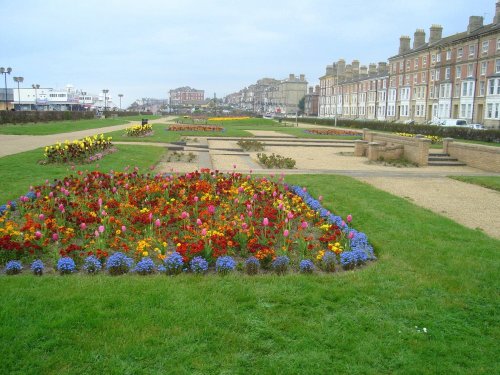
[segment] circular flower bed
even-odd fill
[[[291,269],[308,272],[316,268],[328,271],[334,270],[336,265],[348,270],[376,259],[365,235],[350,227],[351,215],[344,220],[328,211],[303,188],[285,185],[281,179],[257,178],[236,173],[226,174],[205,170],[180,176],[162,175],[141,175],[136,171],[129,173],[78,172],[77,176],[72,176],[34,188],[30,193],[9,205],[0,206],[0,265],[12,260],[22,260],[29,264],[37,258],[49,263],[62,274],[82,270],[91,273],[98,272],[105,263],[107,272],[115,275],[133,272],[144,275],[160,270],[170,275],[186,272],[204,273],[210,269],[225,274],[238,269],[253,275],[263,269],[283,274]],[[55,253],[62,257],[57,264],[53,264]]]
[[[168,131],[192,131],[213,132],[220,132],[224,131],[224,128],[219,126],[211,125],[191,125],[181,124],[177,124],[175,125],[170,125],[168,129]]]
[[[321,135],[330,135],[349,136],[360,136],[363,134],[360,132],[351,130],[339,129],[329,129],[319,128],[317,129],[309,129],[304,131],[307,133]]]

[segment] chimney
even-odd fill
[[[353,77],[352,66],[351,64],[347,64],[345,67],[345,79],[347,80],[351,80]]]
[[[410,51],[410,37],[408,36],[402,36],[401,35],[400,40],[399,54],[403,54],[409,51]]]
[[[500,22],[500,2],[499,0],[496,4],[495,15],[493,20],[493,24],[499,24]]]
[[[430,33],[429,44],[433,44],[439,41],[442,37],[442,32],[443,28],[441,25],[437,25],[435,24],[430,27]]]
[[[320,86],[318,85],[316,85],[315,88],[315,94],[319,94],[320,90]]]
[[[482,27],[483,27],[483,17],[481,16],[470,16],[469,18],[469,22],[468,26],[467,31],[469,34]]]
[[[338,74],[339,76],[343,76],[345,73],[346,64],[344,59],[339,59],[337,64],[338,70]]]
[[[332,68],[332,75],[336,76],[338,71],[338,68],[336,63],[333,63]]]
[[[414,49],[419,48],[425,44],[425,37],[426,35],[424,30],[422,29],[417,29],[414,34],[413,50]]]
[[[300,74],[299,78],[300,76],[300,81],[304,81],[305,79],[305,75],[304,74]]]
[[[359,71],[360,77],[364,78],[368,76],[368,69],[365,65],[361,65]]]
[[[326,75],[332,75],[333,73],[333,69],[332,65],[327,65],[326,70]]]
[[[289,79],[290,81],[295,80],[295,75],[293,74],[289,74]]]
[[[360,64],[359,60],[353,60],[351,64],[352,68],[353,78],[357,78],[358,77],[360,73],[360,68],[359,70]]]
[[[314,90],[312,86],[311,86],[309,87],[308,88],[308,94],[313,94],[313,90]]]
[[[378,65],[378,73],[381,74],[386,74],[388,70],[387,67],[387,63],[385,62],[379,62]]]
[[[370,62],[369,67],[368,73],[370,77],[375,76],[377,73],[377,68],[376,64],[372,63],[371,64]]]

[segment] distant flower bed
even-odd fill
[[[322,135],[331,135],[350,136],[361,136],[362,134],[361,132],[349,130],[341,129],[323,129],[317,128],[319,129],[309,129],[305,130],[306,133]]]
[[[45,147],[45,150],[43,163],[64,163],[75,162],[79,163],[90,162],[100,159],[106,154],[114,151],[111,141],[111,137],[104,138],[104,134],[96,135],[79,140],[75,140],[71,142],[67,140],[63,143],[59,142],[54,145]]]
[[[244,120],[249,119],[252,117],[246,116],[242,116],[240,117],[214,117],[208,118],[208,121],[229,121]]]
[[[424,138],[431,140],[432,145],[433,144],[442,143],[442,137],[431,135],[424,135]],[[415,138],[415,134],[398,132],[396,135],[413,138],[414,136]]]
[[[170,131],[195,131],[214,132],[221,132],[225,129],[223,127],[212,125],[197,125],[181,124],[178,124],[174,125],[170,125],[168,129]]]
[[[134,137],[143,137],[148,136],[153,134],[153,130],[152,125],[148,124],[144,124],[146,125],[138,125],[130,127],[125,129],[126,133],[127,136]]]
[[[316,270],[331,272],[337,269],[351,269],[375,259],[372,248],[363,234],[350,227],[352,220],[350,215],[344,220],[325,209],[301,187],[284,185],[281,179],[255,178],[236,173],[226,174],[206,170],[179,176],[159,175],[155,176],[116,172],[109,174],[94,171],[35,187],[27,195],[8,205],[0,206],[0,264],[5,264],[5,273],[14,274],[23,271],[22,261],[35,275],[43,275],[49,268],[63,275],[78,272],[91,273],[106,272],[116,275],[132,272],[142,275],[158,272],[170,275],[186,272],[199,273],[214,272],[224,275],[238,270],[251,274],[267,271],[283,274],[291,270],[303,273],[310,273]]]

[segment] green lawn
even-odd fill
[[[46,179],[50,180],[63,177],[71,173],[73,173],[68,165],[57,165],[53,164],[43,165],[38,164],[38,161],[43,159],[43,147],[35,150],[25,152],[0,158],[0,205],[10,200],[15,199],[28,192],[30,185],[36,185],[44,183]],[[95,170],[99,164],[99,170],[108,171],[112,169],[117,170],[121,170],[128,165],[132,167],[137,166],[143,170],[148,167],[158,162],[164,152],[162,148],[151,146],[117,145],[118,152],[106,156],[96,163],[80,165],[76,164],[74,168],[82,170]]]
[[[287,176],[287,182],[303,184],[313,196],[324,195],[324,206],[343,216],[353,214],[355,227],[366,232],[380,260],[364,269],[332,275],[242,276],[169,277],[49,276],[38,278],[28,275],[0,276],[0,338],[0,374],[85,374],[89,373],[166,374],[491,374],[499,372],[499,270],[498,252],[500,242],[408,202],[345,176]]]
[[[490,189],[500,191],[500,176],[476,176],[478,177],[472,176],[450,176],[450,178],[460,181],[481,186]]]
[[[4,125],[0,125],[0,134],[21,135],[45,135],[70,132],[124,124],[130,121],[140,121],[141,116],[130,116],[128,117],[101,119],[84,120],[74,121],[56,121],[44,123],[11,124]],[[144,118],[157,118],[160,116],[146,116]]]

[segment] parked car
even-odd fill
[[[468,127],[472,129],[479,130],[486,130],[486,127],[484,125],[480,124],[469,124]]]
[[[467,121],[463,119],[446,119],[442,121],[441,126],[468,126]]]

